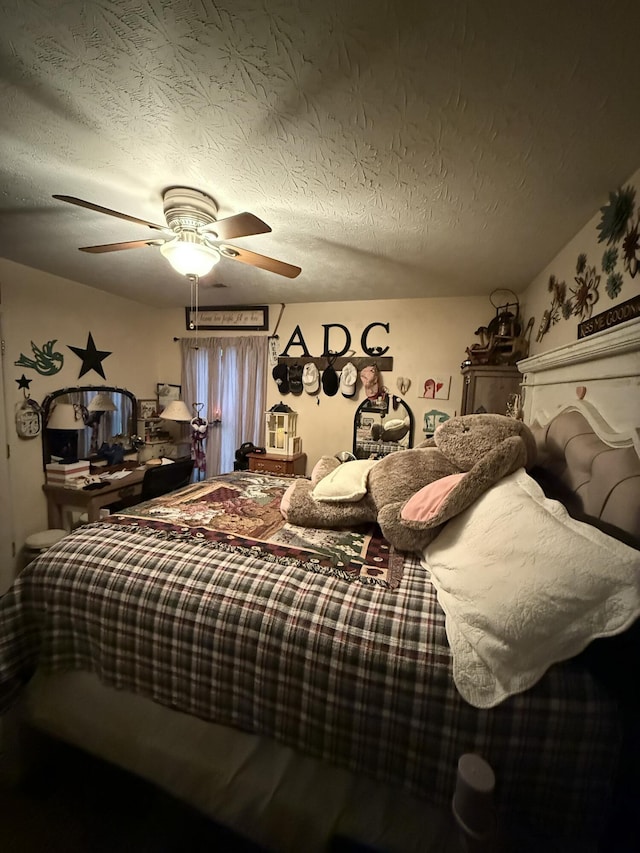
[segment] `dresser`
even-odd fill
[[[479,365],[462,368],[463,382],[463,390],[461,408],[461,415],[486,412],[506,414],[508,401],[510,396],[519,392],[522,377],[516,365]]]
[[[249,471],[254,472],[265,473],[277,475],[292,476],[297,475],[304,476],[306,472],[306,464],[307,458],[305,453],[299,453],[288,456],[273,454],[262,454],[248,453],[249,467]]]

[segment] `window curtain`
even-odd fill
[[[240,337],[216,337],[181,340],[183,400],[192,412],[194,404],[204,404],[199,416],[208,420],[210,424],[205,445],[206,459],[206,477],[233,471],[236,451],[242,443],[250,441],[257,445],[263,444],[268,362],[268,338],[264,336],[244,336]]]

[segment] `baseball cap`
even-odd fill
[[[339,387],[339,381],[338,376],[332,363],[329,363],[322,373],[322,377],[321,382],[324,393],[328,396],[333,396],[337,394]]]
[[[340,378],[340,391],[344,397],[353,397],[355,393],[357,377],[357,372],[355,366],[350,362],[348,362],[341,371]]]
[[[318,368],[316,366],[312,361],[304,365],[302,376],[302,383],[305,391],[310,394],[314,394],[319,390],[320,384]]]
[[[296,363],[289,366],[289,388],[291,393],[295,395],[301,394],[303,390],[302,376],[303,372],[303,365]]]
[[[275,366],[272,371],[272,375],[278,386],[280,393],[285,394],[289,393],[288,368],[286,364],[280,364]]]

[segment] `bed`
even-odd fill
[[[455,787],[457,758],[468,752],[483,754],[497,774],[496,805],[505,834],[570,839],[582,849],[592,849],[606,824],[624,745],[624,715],[619,694],[595,674],[588,655],[575,653],[489,707],[477,707],[464,698],[455,679],[450,620],[429,569],[428,555],[397,555],[374,527],[352,531],[306,531],[284,524],[278,505],[289,480],[238,471],[142,504],[112,518],[80,528],[27,567],[0,604],[0,700],[7,708],[16,702],[29,724],[141,775],[272,850],[322,850],[337,834],[390,851],[428,850],[440,832]],[[639,386],[640,324],[633,323],[521,363],[525,417],[537,436],[545,489],[557,488],[577,497],[584,517],[631,550],[640,534]],[[576,433],[589,452],[574,453]],[[616,461],[602,466],[602,448]]]

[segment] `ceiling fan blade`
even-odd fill
[[[243,212],[208,224],[199,229],[200,233],[214,234],[220,239],[225,240],[271,232],[272,229],[264,222],[252,214],[247,212]]]
[[[291,278],[297,277],[301,273],[301,268],[247,250],[232,246],[224,245],[217,247],[223,257],[228,258],[261,268],[271,272]]]
[[[115,243],[85,247],[81,247],[80,251],[91,253],[101,253],[117,251],[128,249],[133,249],[148,246],[158,246],[162,245],[167,241],[161,239],[141,240]]]
[[[154,230],[169,231],[168,227],[160,225],[109,209],[78,198],[64,195],[53,195],[53,198],[101,213],[119,218],[134,223],[146,226]]]

